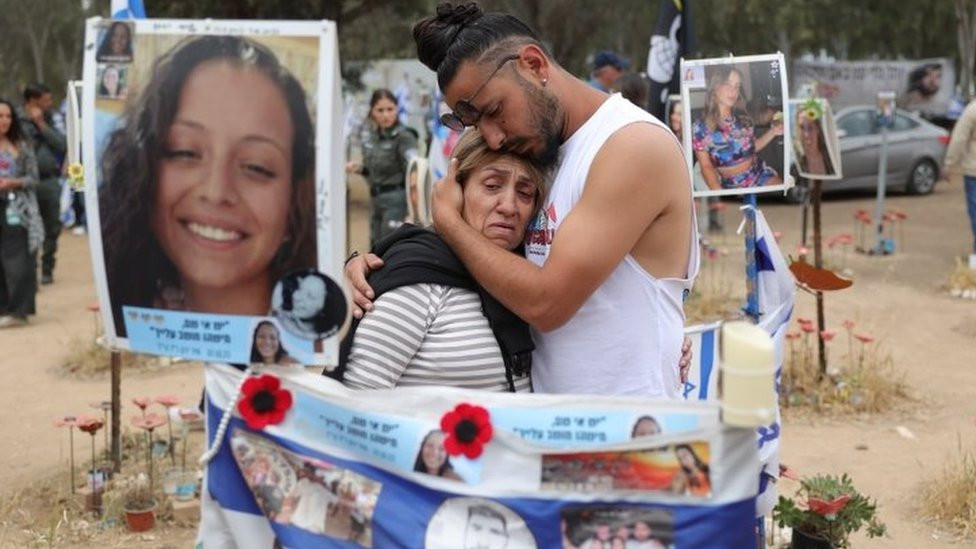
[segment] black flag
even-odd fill
[[[678,94],[680,81],[678,77],[680,59],[693,48],[693,34],[690,22],[690,0],[660,0],[656,25],[651,37],[647,65],[647,72],[650,82],[648,111],[659,119],[665,120],[666,113],[664,111],[668,94]]]

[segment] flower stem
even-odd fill
[[[175,466],[175,453],[173,445],[172,421],[167,421],[169,440],[169,444],[168,451],[171,458],[172,465]],[[167,408],[167,416],[170,416],[169,412],[170,408]]]
[[[69,436],[70,458],[70,473],[71,493],[74,494],[75,492],[75,474],[74,456],[73,439],[73,426],[69,426]]]

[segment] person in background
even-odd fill
[[[643,74],[631,73],[625,73],[618,77],[613,83],[611,90],[614,93],[619,93],[634,104],[646,110],[648,101],[649,84],[646,78]]]
[[[357,173],[368,178],[371,198],[370,211],[370,237],[371,247],[379,240],[394,231],[407,218],[407,206],[405,188],[406,169],[411,159],[418,154],[418,139],[415,131],[399,122],[397,100],[393,93],[385,89],[376,89],[370,98],[370,110],[368,118],[371,128],[363,146],[363,163],[349,162],[346,166],[346,173]]]
[[[623,75],[629,67],[629,61],[621,57],[612,51],[601,51],[594,55],[592,66],[592,77],[589,82],[592,87],[604,92],[608,92],[616,79]]]
[[[37,188],[37,200],[44,227],[44,238],[41,263],[41,284],[52,284],[58,238],[61,230],[60,209],[61,184],[60,186],[61,164],[67,148],[66,136],[54,127],[52,111],[53,100],[50,88],[43,84],[35,83],[27,86],[24,91],[24,107],[21,116],[21,125],[33,147],[37,162],[39,181]]]
[[[976,100],[972,100],[966,107],[953,129],[944,162],[946,175],[950,180],[962,177],[965,187],[966,204],[973,241],[972,253],[976,255]]]
[[[35,193],[38,182],[37,164],[33,150],[16,118],[13,104],[0,98],[0,292],[0,328],[5,328],[26,325],[28,315],[35,314],[36,276],[36,252],[43,238],[43,231]]]

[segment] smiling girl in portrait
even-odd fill
[[[99,192],[105,266],[117,334],[124,336],[123,305],[224,314],[267,315],[274,283],[286,273],[315,267],[314,131],[302,86],[268,49],[246,37],[204,36],[186,38],[155,62],[145,88],[128,108],[118,129],[110,135],[102,161],[103,182]]]

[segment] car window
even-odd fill
[[[838,127],[846,132],[846,137],[853,137],[869,135],[877,131],[874,120],[875,114],[873,110],[860,110],[848,114],[840,118],[837,123]]]
[[[892,127],[892,131],[904,131],[912,129],[919,125],[918,123],[911,119],[905,116],[900,115],[896,115]]]

